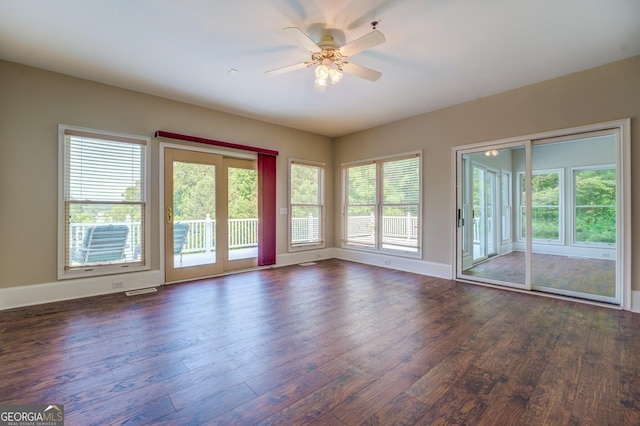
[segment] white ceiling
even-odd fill
[[[2,59],[211,108],[329,136],[335,137],[640,54],[640,0],[230,0],[0,0],[0,55]],[[321,95],[313,91],[313,71],[307,68],[276,76],[264,76],[264,71],[309,60],[309,55],[282,28],[296,25],[318,41],[322,28],[337,29],[336,40],[343,44],[370,32],[373,20],[381,21],[378,28],[386,37],[386,43],[351,57],[349,61],[383,72],[382,78],[374,83],[349,75]]]

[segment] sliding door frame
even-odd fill
[[[525,173],[527,185],[526,194],[527,199],[531,200],[531,145],[533,141],[562,137],[606,130],[618,130],[619,139],[616,148],[617,181],[619,186],[618,215],[618,225],[616,243],[616,274],[618,281],[620,293],[617,297],[620,305],[579,299],[572,299],[587,303],[612,307],[618,306],[625,310],[631,310],[632,291],[631,286],[631,158],[630,118],[617,120],[509,138],[461,146],[452,146],[452,188],[453,192],[451,210],[453,218],[451,232],[454,237],[454,243],[452,249],[452,257],[454,264],[452,270],[452,280],[468,281],[458,277],[462,267],[461,251],[462,243],[461,233],[458,229],[459,220],[458,213],[458,206],[462,205],[462,192],[460,186],[462,182],[462,171],[458,169],[458,158],[462,153],[477,152],[493,148],[499,149],[518,145],[526,147],[526,168]],[[531,264],[531,205],[527,202],[526,209],[527,222],[526,237],[527,266]],[[526,286],[522,290],[531,290],[530,268],[527,268]],[[565,298],[564,296],[546,293],[532,293],[550,297]],[[477,284],[492,285],[492,282],[484,283],[468,280]]]
[[[464,172],[458,164],[463,165],[463,155],[486,152],[494,149],[499,150],[504,149],[521,148],[525,150],[526,197],[530,200],[531,194],[530,186],[531,170],[530,156],[531,150],[531,140],[515,138],[504,142],[497,141],[458,147],[454,147],[452,153],[452,169],[454,173],[454,193],[452,197],[453,203],[454,221],[452,230],[455,242],[452,255],[455,262],[452,272],[452,279],[457,280],[475,282],[471,276],[461,277],[464,269],[462,251],[457,249],[458,245],[462,248],[463,233],[467,232],[468,247],[467,252],[473,258],[473,241],[471,227],[464,229],[461,222],[463,214],[459,209],[463,209],[463,206],[468,205],[470,200],[463,200],[463,191],[459,188],[473,182],[473,177],[469,176],[464,182]],[[482,280],[487,284],[524,290],[531,290],[531,276],[529,267],[531,258],[531,227],[530,222],[531,208],[528,202],[526,209],[527,223],[526,227],[525,260],[527,266],[525,270],[525,283],[516,283],[486,278]],[[472,176],[474,165],[472,159],[467,159],[469,172]],[[472,200],[473,194],[467,190],[466,196]],[[497,239],[496,244],[501,244],[502,236]],[[514,222],[512,216],[512,233],[514,232]],[[464,220],[472,220],[469,214]],[[501,255],[501,250],[497,247],[497,252]],[[501,192],[496,190],[496,196]],[[496,177],[501,174],[497,171]],[[515,210],[512,207],[512,215]],[[511,173],[512,178],[515,173]]]
[[[158,180],[159,184],[159,216],[160,220],[158,233],[160,244],[160,269],[164,276],[166,269],[166,253],[167,249],[170,245],[165,240],[166,235],[165,228],[165,204],[166,200],[165,191],[165,149],[172,149],[184,151],[189,151],[197,153],[218,155],[223,157],[220,166],[219,180],[216,185],[227,184],[227,179],[222,176],[222,172],[226,173],[227,170],[223,163],[226,158],[256,161],[256,155],[251,153],[246,153],[221,149],[215,149],[205,148],[183,144],[179,144],[164,142],[159,143],[159,176]],[[220,257],[222,253],[219,249],[217,255],[220,266],[220,271],[198,277],[199,278],[205,278],[229,272],[224,270],[224,266],[228,267],[231,271],[237,268],[251,268],[255,262],[249,260],[244,262],[230,262],[227,260],[226,247],[224,249],[224,257]],[[171,283],[192,280],[192,277],[177,278],[168,280],[165,275],[165,283]],[[220,202],[215,203],[226,212],[227,206],[220,206]],[[227,239],[223,240],[226,246]],[[226,187],[223,192],[226,194]]]

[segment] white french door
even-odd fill
[[[173,148],[164,148],[164,229],[165,277],[167,282],[185,281],[214,275],[234,270],[255,267],[257,263],[258,240],[257,197],[258,190],[256,164],[255,160],[247,159],[228,158],[218,154]]]

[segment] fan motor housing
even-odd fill
[[[321,49],[326,50],[335,50],[339,49],[340,46],[335,42],[334,37],[330,34],[325,34],[321,36],[320,40],[317,44]]]

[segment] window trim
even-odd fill
[[[341,209],[342,213],[341,228],[341,248],[410,258],[422,258],[422,252],[423,248],[422,237],[424,217],[423,206],[423,159],[422,150],[417,150],[397,154],[343,163],[341,165]],[[393,249],[383,247],[381,232],[377,231],[382,229],[382,209],[386,204],[382,203],[383,179],[382,173],[380,172],[382,163],[397,161],[417,157],[419,169],[418,189],[419,199],[417,209],[419,213],[419,217],[417,221],[417,246],[416,251]],[[348,228],[347,223],[347,198],[348,198],[346,173],[348,168],[369,165],[376,164],[376,179],[375,210],[376,231],[373,246],[352,243],[347,240],[347,232]]]
[[[150,270],[150,263],[151,231],[151,197],[150,193],[151,167],[151,138],[145,136],[59,124],[58,129],[58,208],[57,231],[57,276],[59,280],[144,271]],[[113,140],[134,143],[141,143],[146,145],[144,157],[144,175],[145,179],[144,198],[144,216],[143,221],[145,250],[143,250],[143,257],[139,262],[89,267],[85,269],[66,269],[66,238],[65,215],[66,207],[65,193],[66,143],[66,132],[73,134],[82,134],[96,138],[102,137],[106,140]]]
[[[287,197],[288,202],[287,217],[287,227],[288,231],[287,238],[288,252],[294,252],[311,250],[324,248],[326,239],[325,235],[326,211],[325,207],[326,199],[326,176],[327,172],[326,163],[321,162],[317,162],[294,158],[289,158],[288,163],[288,175],[287,184],[288,188]],[[294,244],[292,240],[293,232],[292,228],[293,214],[293,207],[299,204],[292,204],[292,185],[291,181],[292,175],[292,166],[296,164],[319,168],[321,172],[321,176],[318,190],[320,198],[320,203],[318,206],[320,211],[319,230],[319,235],[320,241],[307,243]]]

